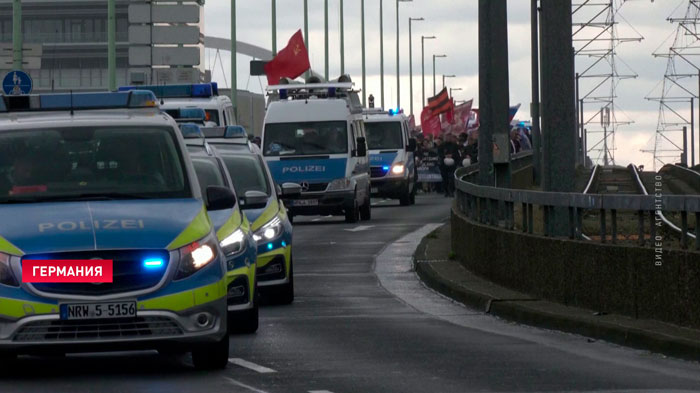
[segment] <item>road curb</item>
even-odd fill
[[[642,322],[638,321],[640,326],[634,326],[635,320],[613,316],[592,316],[590,312],[537,299],[529,299],[525,296],[516,300],[501,298],[465,287],[449,277],[444,276],[435,268],[436,264],[446,262],[422,262],[416,257],[425,251],[431,236],[426,236],[421,241],[414,254],[413,263],[417,275],[426,286],[446,296],[467,306],[504,319],[526,325],[572,333],[629,347],[645,350],[679,358],[696,361],[700,360],[700,340],[694,340],[671,333],[658,331],[663,324],[659,323],[653,329],[645,328]],[[551,309],[568,312],[552,312]],[[674,326],[671,330],[683,329]]]

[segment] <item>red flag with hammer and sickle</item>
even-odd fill
[[[276,57],[265,65],[264,69],[267,76],[269,85],[277,85],[282,78],[289,78],[294,79],[300,76],[305,72],[310,69],[310,63],[307,49],[305,45],[301,30],[299,30],[290,39],[287,46],[278,53]]]

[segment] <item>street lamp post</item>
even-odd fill
[[[108,82],[110,91],[117,91],[116,72],[116,6],[114,0],[108,0],[108,18],[107,22],[108,36]],[[20,40],[19,52],[20,60],[19,66],[16,64],[14,65],[21,70],[21,59],[22,45]],[[15,24],[15,33],[17,28]],[[20,28],[20,37],[21,35],[21,26]],[[20,1],[16,1],[16,3],[20,3]],[[15,63],[17,59],[15,56]]]
[[[396,60],[397,82],[397,109],[401,108],[400,99],[401,94],[400,87],[400,39],[400,30],[399,7],[400,2],[411,2],[414,0],[396,0]]]
[[[304,0],[304,33],[305,45],[307,49],[307,51],[310,51],[309,46],[309,35],[308,4],[308,0]],[[310,75],[310,71],[307,71],[306,74],[305,79],[308,79]]]
[[[231,99],[235,118],[238,122],[237,82],[237,27],[236,23],[237,19],[236,16],[236,0],[231,0],[231,71]]]
[[[328,81],[329,79],[329,26],[328,15],[329,11],[328,6],[329,8],[328,0],[324,0],[324,10],[325,20],[324,25],[325,39],[324,43],[325,53],[325,80]]]
[[[409,18],[409,84],[410,106],[410,114],[412,115],[414,114],[413,103],[414,105],[413,88],[413,80],[412,57],[412,21],[424,21],[424,18]]]
[[[445,58],[448,56],[443,54],[444,55],[433,55],[433,94],[434,96],[437,94],[436,87],[436,59],[439,58]]]
[[[344,0],[340,0],[340,45],[340,59],[341,75],[345,75],[345,53],[344,20]]]
[[[449,89],[450,93],[450,97],[454,97],[453,94],[454,91],[461,91],[464,89],[460,88],[451,88]]]
[[[384,93],[384,40],[383,19],[384,21],[383,12],[383,0],[379,0],[380,11],[379,15],[380,21],[380,98],[381,108],[385,108]]]
[[[362,100],[363,106],[366,105],[366,61],[365,24],[365,0],[361,0],[361,34],[362,48],[361,52],[362,62]]]
[[[425,55],[424,51],[425,41],[427,39],[436,39],[436,37],[434,36],[421,36],[421,42],[422,64],[422,102],[421,104],[423,108],[426,104],[425,93]]]
[[[273,56],[277,56],[277,28],[276,5],[276,0],[272,0],[271,5],[272,30],[272,52]]]
[[[454,78],[457,76],[455,75],[444,75],[443,73],[442,78],[442,82],[443,88],[446,87],[446,78]]]

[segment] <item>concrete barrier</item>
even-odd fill
[[[468,219],[454,208],[452,214],[452,248],[466,268],[474,273],[498,284],[544,299],[597,312],[620,314],[641,319],[651,319],[693,328],[700,328],[700,253],[690,251],[663,249],[659,262],[655,248],[606,244],[530,235],[479,224]]]

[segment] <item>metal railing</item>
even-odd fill
[[[645,246],[646,240],[645,217],[648,217],[651,244],[654,245],[657,238],[656,223],[658,212],[680,213],[683,224],[681,230],[681,248],[688,249],[688,233],[687,222],[688,214],[695,214],[696,223],[700,223],[700,195],[635,195],[567,193],[509,189],[478,185],[475,181],[475,177],[478,173],[478,165],[472,165],[456,171],[457,208],[470,219],[480,223],[515,231],[515,206],[520,203],[522,215],[522,232],[530,234],[534,234],[534,207],[538,206],[542,209],[543,231],[546,237],[555,237],[554,209],[568,209],[568,238],[581,240],[585,237],[582,232],[584,211],[599,211],[600,233],[600,243],[608,242],[607,225],[607,212],[611,212],[611,232],[613,245],[617,242],[617,211],[633,212],[638,217],[638,245]],[[532,164],[531,155],[521,153],[512,157],[513,170]],[[695,236],[700,235],[700,225],[695,226]],[[700,251],[700,241],[695,241],[695,249]]]

